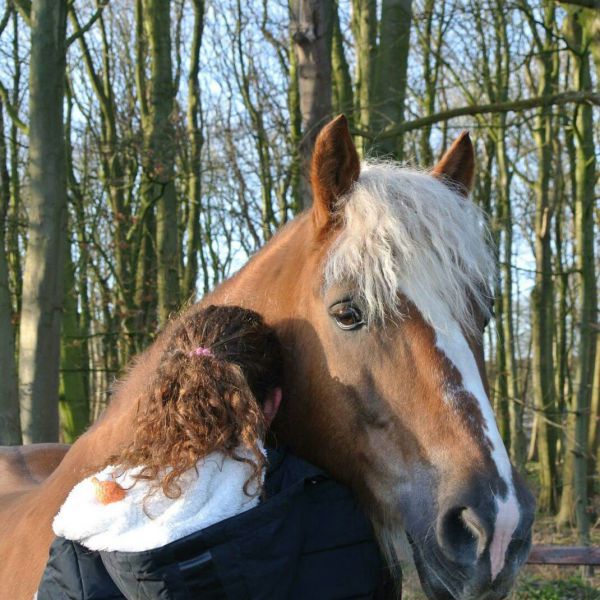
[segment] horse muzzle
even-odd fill
[[[405,523],[408,538],[411,544],[415,562],[424,591],[431,600],[500,600],[509,595],[519,570],[526,560],[531,546],[531,534],[535,504],[532,495],[523,487],[518,490],[518,522],[514,528],[503,532],[498,521],[497,499],[493,494],[471,496],[472,502],[463,494],[438,504],[437,511],[432,508],[428,518]],[[503,538],[500,561],[498,557],[498,540]]]

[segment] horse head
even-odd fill
[[[222,292],[221,299],[258,306],[279,331],[286,348],[286,383],[283,406],[275,423],[276,437],[353,487],[369,511],[382,545],[393,561],[394,545],[406,531],[424,589],[430,598],[463,600],[505,598],[529,552],[535,501],[512,466],[496,425],[487,390],[483,354],[483,332],[491,311],[489,284],[494,272],[493,256],[486,241],[484,217],[467,196],[473,179],[474,153],[468,134],[461,135],[431,172],[419,172],[383,162],[361,165],[344,117],[339,117],[324,128],[317,141],[312,166],[313,207],[283,230]]]

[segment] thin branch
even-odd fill
[[[0,21],[0,35],[2,34],[8,23],[9,19],[12,14],[13,8],[12,4],[8,4],[5,9],[5,13]]]
[[[10,101],[9,93],[5,86],[0,81],[0,100],[6,109],[7,113],[15,125],[24,132],[27,133],[28,129],[27,125],[21,120],[16,109]]]
[[[589,103],[595,105],[600,105],[600,94],[588,91],[580,92],[565,92],[547,95],[547,96],[472,106],[464,106],[436,113],[384,129],[379,133],[357,129],[353,129],[353,134],[369,139],[386,139],[433,124],[464,116],[472,116],[483,114],[518,112],[546,106],[555,106],[573,103]]]
[[[89,31],[94,24],[99,18],[102,14],[103,9],[107,6],[110,0],[98,0],[98,8],[86,24],[82,27],[81,27],[66,40],[66,47],[68,47],[88,31]],[[75,10],[74,5],[71,5],[70,10],[74,13]]]
[[[13,3],[25,21],[27,25],[30,25],[31,9],[31,0],[13,0]]]

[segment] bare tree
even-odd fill
[[[580,106],[577,112],[574,125],[576,152],[575,236],[576,260],[578,279],[579,337],[575,385],[570,406],[570,433],[567,437],[567,452],[572,454],[572,472],[565,472],[563,476],[567,480],[572,478],[572,497],[580,544],[590,544],[590,527],[588,511],[588,432],[596,347],[595,325],[598,311],[595,269],[594,230],[594,208],[596,201],[595,185],[596,181],[596,160],[592,109],[588,106]],[[580,21],[583,16],[581,10],[568,15],[568,38],[573,49],[575,60],[575,84],[580,89],[590,89],[592,85],[590,64],[589,39]],[[563,501],[562,510],[569,511]]]
[[[66,26],[67,0],[33,0],[31,7],[31,49],[29,87],[29,165],[30,189],[27,201],[28,225],[28,243],[25,261],[19,347],[19,385],[24,441],[30,442],[58,441],[58,398],[60,341],[64,264],[66,212],[66,180],[63,108],[66,55]]]
[[[5,235],[8,209],[10,201],[10,178],[7,165],[7,147],[4,135],[4,109],[0,101],[0,379],[3,383],[0,389],[0,444],[5,445],[17,444],[21,443],[21,433],[16,364],[15,359],[15,334],[12,321],[13,309],[10,287],[7,255],[5,241]]]
[[[201,117],[201,99],[199,78],[200,64],[200,53],[203,35],[205,12],[205,0],[193,0],[194,21],[188,78],[187,130],[189,147],[189,157],[187,169],[188,181],[188,196],[189,207],[187,223],[187,234],[186,261],[183,284],[183,296],[186,300],[194,295],[196,288],[196,280],[198,276],[198,254],[205,261],[200,225],[201,201],[201,153],[203,142],[203,137]]]
[[[375,70],[374,95],[373,105],[374,109],[374,129],[383,128],[388,125],[404,122],[405,101],[407,92],[407,75],[412,14],[412,0],[383,0],[380,27],[380,40]],[[396,139],[390,138],[381,141],[375,148],[378,152],[401,159],[403,155],[403,137],[401,133]]]
[[[333,12],[335,8],[333,0],[293,0],[290,9],[290,25],[297,64],[297,75],[300,100],[299,104],[302,117],[302,137],[300,143],[300,152],[302,172],[301,181],[301,195],[302,208],[312,205],[312,197],[309,181],[309,167],[315,140],[321,128],[331,116],[332,105],[331,86],[332,79],[331,68],[331,45],[333,26]]]
[[[173,125],[174,102],[176,90],[174,88],[171,49],[170,14],[170,0],[144,0],[144,20],[149,46],[151,76],[149,82],[149,117],[145,123],[145,143],[144,172],[146,191],[149,201],[156,203],[156,228],[158,311],[160,323],[164,325],[170,316],[179,309],[180,297],[178,245],[177,208],[174,179],[175,132]]]

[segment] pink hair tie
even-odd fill
[[[191,351],[189,354],[190,357],[195,356],[199,356],[214,357],[214,355],[210,349],[200,346]]]

